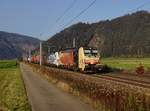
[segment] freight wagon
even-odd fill
[[[59,52],[59,65],[64,66],[66,68],[72,69],[73,67],[75,69],[77,66],[77,61],[78,63],[77,58],[77,49],[74,48],[70,49],[72,48],[68,49],[67,49]]]
[[[31,62],[35,63],[39,63],[40,61],[40,56],[38,55],[32,55],[31,58]]]
[[[59,64],[59,56],[58,52],[54,52],[50,54],[49,53],[46,64],[49,65],[54,65],[58,66]]]

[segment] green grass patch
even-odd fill
[[[10,61],[6,60],[2,60],[1,62],[0,60],[0,66],[1,70],[3,68],[13,68],[14,67],[15,68],[17,63],[18,62],[14,60]]]
[[[18,65],[16,65],[16,61],[1,61],[0,64],[0,110],[5,111],[30,111],[31,109],[28,103],[28,102],[25,89],[24,86],[21,76],[21,74],[20,69]]]
[[[107,64],[107,65],[112,67],[115,68],[121,68],[131,70],[136,69],[137,66],[139,66],[140,62],[143,66],[144,64],[145,69],[150,69],[150,58],[102,58],[101,62],[103,63],[101,64]]]

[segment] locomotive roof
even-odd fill
[[[57,52],[63,51],[72,50],[77,50],[79,48],[64,48],[66,49],[62,49]]]
[[[66,48],[58,51],[58,52],[62,51],[73,50],[78,50],[80,47],[76,48]],[[92,49],[97,50],[97,48],[89,47],[82,47],[85,49],[89,49],[94,50]]]

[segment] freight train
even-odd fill
[[[49,65],[53,65],[58,67],[61,66],[68,69],[78,70],[83,71],[90,70],[94,70],[96,69],[96,65],[100,63],[100,55],[98,54],[98,50],[94,48],[87,48],[82,47],[78,48],[69,48],[64,50],[53,52],[52,52],[46,56],[44,56],[43,63],[44,64]],[[35,54],[31,55],[31,62],[38,63],[40,62],[39,54]]]

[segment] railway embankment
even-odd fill
[[[40,67],[38,64],[29,64],[27,63],[34,71],[39,72],[40,75],[64,90],[75,95],[80,97],[81,99],[90,104],[98,110],[103,111],[108,111],[106,110],[113,111],[149,111],[150,109],[150,88],[146,87],[142,87],[145,85],[136,85],[135,82],[132,86],[132,83],[128,84],[128,82],[124,82],[112,80],[103,77],[103,78],[96,77],[89,75],[82,74],[77,72],[68,71],[66,70],[49,67],[43,66]]]

